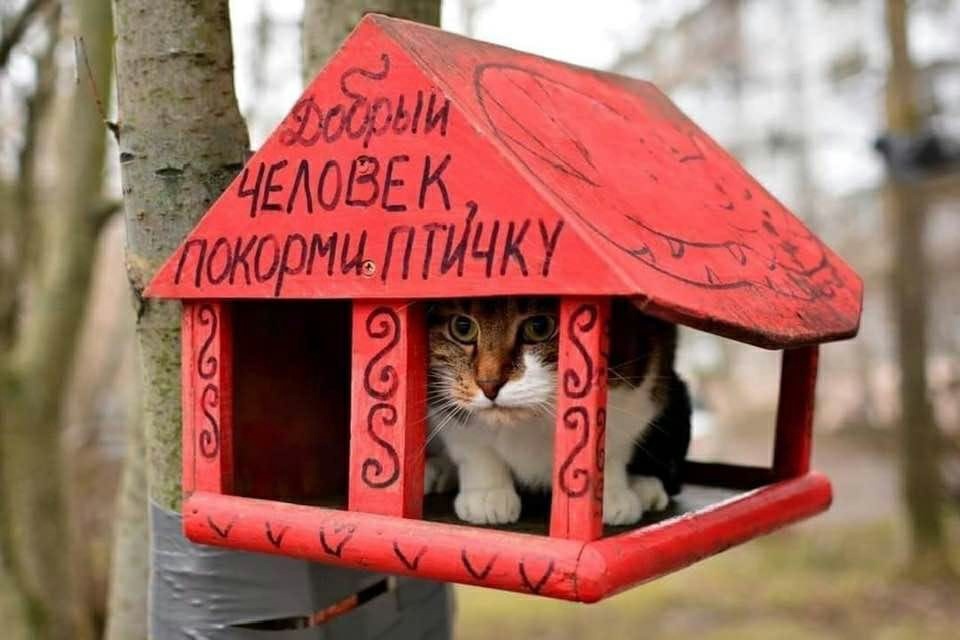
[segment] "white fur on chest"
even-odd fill
[[[550,489],[552,478],[555,419],[553,412],[508,425],[491,425],[475,417],[445,427],[440,435],[449,456],[457,465],[493,453],[507,465],[517,482],[525,487],[535,489]],[[652,378],[637,388],[613,388],[608,394],[606,440],[606,465],[624,467],[629,461],[635,443],[640,440],[661,408],[651,399]],[[436,421],[431,415],[431,424]]]

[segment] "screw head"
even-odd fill
[[[365,260],[361,265],[361,271],[364,276],[371,277],[376,273],[377,267],[375,262],[371,260]]]

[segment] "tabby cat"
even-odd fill
[[[505,524],[518,520],[522,504],[516,486],[529,490],[547,490],[551,486],[558,355],[557,300],[545,298],[492,298],[437,302],[429,311],[429,449],[426,474],[426,491],[443,492],[459,485],[453,508],[460,519],[475,524]],[[664,510],[671,496],[680,490],[680,472],[690,439],[690,404],[686,386],[673,370],[677,327],[641,313],[627,300],[615,300],[612,307],[603,504],[603,522],[612,525],[635,524],[647,510]]]

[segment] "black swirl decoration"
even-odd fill
[[[389,364],[382,367],[374,380],[375,375],[374,369],[400,342],[400,319],[397,313],[389,307],[382,306],[374,309],[368,316],[366,320],[366,331],[369,338],[380,339],[388,338],[387,343],[370,359],[364,370],[363,384],[365,392],[370,396],[381,401],[389,401],[395,394],[399,385],[399,378],[395,368]]]
[[[589,441],[590,429],[589,413],[586,408],[578,406],[568,408],[563,414],[563,421],[565,428],[572,430],[580,430],[580,437],[575,446],[571,448],[559,471],[559,485],[564,494],[571,498],[578,498],[586,494],[590,487],[589,470],[581,467],[574,467],[576,457],[585,449]]]
[[[199,307],[197,314],[198,320],[201,325],[210,327],[209,332],[202,345],[198,356],[197,365],[197,371],[201,378],[205,380],[210,380],[216,375],[218,368],[218,360],[215,355],[209,353],[217,334],[218,328],[218,317],[212,305],[208,304],[204,304]]]
[[[384,414],[379,418],[385,427],[394,427],[398,421],[398,413],[393,404],[379,402],[370,407],[367,417],[367,433],[370,438],[381,447],[384,453],[389,459],[389,466],[391,470],[388,474],[382,461],[372,457],[365,459],[361,468],[361,478],[364,483],[371,488],[380,489],[386,488],[392,485],[398,480],[400,473],[400,462],[398,454],[392,444],[377,434],[374,428],[374,421],[378,414]]]
[[[595,450],[595,463],[596,475],[594,483],[594,500],[601,503],[603,498],[604,478],[605,452],[606,412],[606,408],[598,408],[596,417]]]
[[[585,375],[582,379],[576,368],[567,368],[563,375],[563,392],[567,397],[577,399],[586,397],[593,387],[594,363],[592,356],[578,337],[578,330],[581,334],[590,332],[596,325],[598,318],[598,310],[596,304],[582,304],[569,317],[567,332],[571,342],[583,360]]]
[[[206,458],[211,459],[218,455],[220,448],[220,432],[217,417],[211,412],[219,408],[219,392],[216,385],[209,383],[204,387],[201,397],[201,409],[208,424],[199,432],[199,446],[201,454]]]

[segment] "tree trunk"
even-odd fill
[[[60,435],[63,401],[85,312],[98,237],[104,221],[99,213],[106,133],[96,105],[95,92],[83,73],[84,81],[76,86],[63,109],[57,132],[57,180],[47,212],[41,217],[38,260],[30,303],[25,310],[4,380],[3,487],[14,575],[25,596],[32,638],[84,638],[90,635],[89,618],[78,608],[71,568]],[[87,56],[99,101],[105,102],[111,73],[111,14],[108,0],[89,0],[75,4],[79,31],[85,38]]]
[[[129,0],[116,3],[117,61],[120,157],[127,229],[127,269],[137,306],[137,332],[143,375],[143,414],[146,431],[148,481],[151,499],[164,509],[177,510],[180,503],[180,304],[142,298],[147,282],[242,166],[248,143],[246,128],[239,111],[233,89],[233,61],[227,0]]]
[[[142,371],[142,419],[145,430],[146,467],[150,501],[164,509],[178,512],[181,500],[180,304],[142,298],[145,284],[241,168],[248,145],[247,130],[239,112],[233,88],[233,61],[227,0],[128,0],[115,3],[120,158],[127,234],[127,269],[136,304],[137,334]],[[126,584],[142,576],[136,566],[116,567],[112,601],[113,616],[137,615],[119,600],[124,592],[142,593],[140,584]],[[121,638],[137,625],[110,617],[111,638]],[[135,542],[133,530],[120,531],[117,562],[128,562],[132,554],[122,552],[125,532],[128,543]],[[125,477],[125,499],[136,500],[136,478]],[[124,509],[148,508],[131,502]]]
[[[887,186],[891,236],[893,240],[894,256],[891,274],[897,349],[900,371],[902,486],[912,538],[912,566],[918,574],[925,575],[949,572],[949,559],[942,518],[944,493],[939,464],[940,437],[929,401],[926,372],[928,299],[923,244],[925,220],[925,209],[919,185],[903,178],[892,169]],[[923,123],[916,102],[916,80],[908,45],[906,0],[886,0],[886,21],[891,56],[886,90],[887,129],[894,134],[908,136],[921,131]]]
[[[303,78],[305,84],[310,82],[325,62],[336,50],[365,13],[377,12],[436,26],[440,25],[440,0],[306,0],[304,8],[303,29]]]
[[[141,640],[147,637],[147,588],[149,576],[149,537],[144,432],[140,419],[133,419],[130,424],[124,467],[117,503],[113,545],[107,622],[105,640]]]

